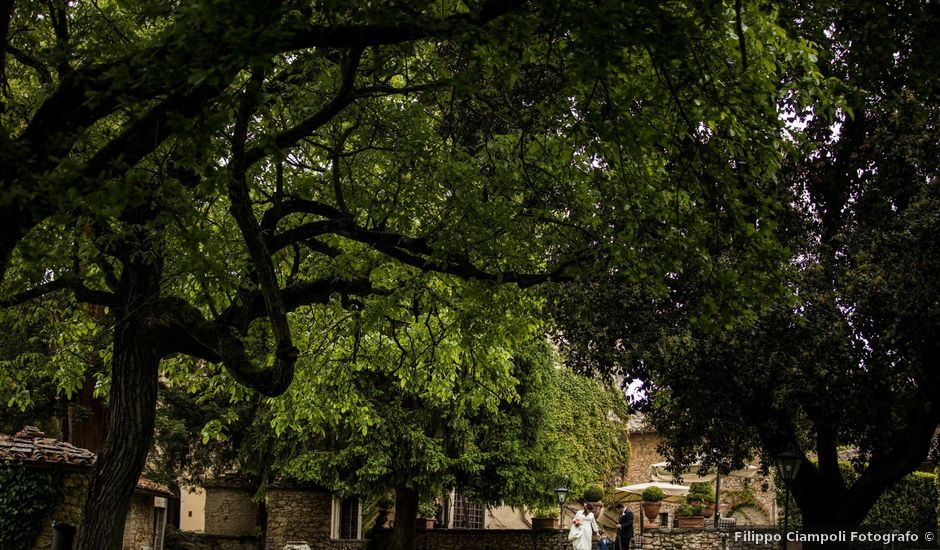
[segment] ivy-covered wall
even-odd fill
[[[62,472],[53,470],[28,468],[20,463],[12,462],[0,462],[0,548],[7,550],[31,550],[44,527],[44,522],[56,509],[61,502],[64,493],[63,476]]]

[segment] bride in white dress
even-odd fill
[[[577,512],[573,521],[568,537],[572,544],[572,550],[591,550],[593,546],[593,534],[599,530],[593,511],[593,506],[585,501],[583,510]]]

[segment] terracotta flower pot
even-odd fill
[[[704,528],[704,516],[695,516],[681,517],[681,515],[678,519],[678,528]]]
[[[712,517],[715,511],[715,505],[712,501],[712,503],[708,503],[704,505],[702,514],[704,518],[708,518]]]
[[[658,516],[659,512],[661,508],[662,504],[661,502],[648,502],[644,501],[641,504],[644,514],[651,523],[655,521]]]

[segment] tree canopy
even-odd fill
[[[703,457],[706,464],[730,467],[757,451],[768,465],[775,455],[791,448],[819,461],[805,460],[792,489],[807,525],[857,524],[885,490],[924,462],[940,421],[940,371],[936,365],[938,285],[935,275],[940,259],[935,230],[940,211],[936,131],[938,112],[936,80],[925,76],[936,68],[938,7],[932,3],[802,2],[785,11],[792,29],[820,44],[820,70],[843,81],[844,107],[833,111],[822,106],[788,112],[794,128],[808,137],[801,149],[786,160],[779,177],[785,210],[775,219],[775,233],[789,248],[787,284],[793,295],[768,302],[749,324],[715,328],[702,325],[689,313],[698,301],[711,299],[710,281],[693,272],[676,277],[667,297],[659,297],[604,279],[557,297],[553,303],[577,364],[642,380],[652,423],[665,436],[669,457],[683,465]],[[857,475],[848,483],[839,472],[838,451],[847,445],[858,450]],[[590,299],[601,301],[588,312],[581,304]],[[724,259],[732,266],[737,260],[732,247]]]
[[[161,361],[182,354],[220,365],[243,388],[274,397],[290,388],[302,350],[291,329],[303,315],[354,313],[371,301],[387,303],[390,316],[424,291],[402,294],[429,273],[515,289],[590,272],[613,272],[637,285],[662,290],[687,261],[708,266],[716,297],[700,313],[711,320],[737,314],[776,286],[764,273],[782,253],[767,217],[775,208],[773,189],[761,183],[776,170],[788,145],[774,98],[808,105],[827,84],[813,66],[813,46],[788,35],[775,21],[775,9],[761,2],[495,2],[308,3],[213,0],[180,4],[145,0],[86,3],[4,2],[0,11],[0,270],[4,308],[59,294],[75,303],[96,304],[105,313],[92,323],[78,315],[61,331],[75,335],[102,327],[112,342],[102,353],[111,369],[98,386],[107,393],[113,419],[90,487],[78,548],[115,548],[131,491],[151,441]],[[729,270],[716,257],[733,242],[739,261]],[[418,370],[405,384],[435,383]]]

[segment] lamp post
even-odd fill
[[[556,494],[559,505],[559,524],[560,538],[559,549],[563,550],[564,546],[563,514],[563,509],[569,489],[564,484],[555,489]]]
[[[783,532],[784,538],[784,548],[786,548],[786,536],[788,529],[788,519],[790,491],[790,484],[796,476],[801,464],[803,457],[790,449],[774,457],[781,478],[784,482],[786,488],[785,493],[785,507],[784,528]]]

